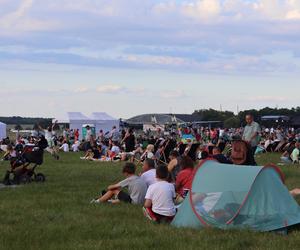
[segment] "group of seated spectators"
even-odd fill
[[[144,206],[144,214],[150,219],[157,222],[171,222],[176,213],[176,205],[179,205],[186,197],[190,191],[195,170],[194,169],[194,162],[189,156],[185,156],[178,160],[179,171],[175,173],[165,165],[157,165],[153,159],[146,159],[143,163],[142,170],[139,175],[136,174],[137,168],[134,163],[128,162],[124,165],[122,172],[125,177],[123,181],[111,185],[96,198],[91,201],[91,203],[104,203],[109,202],[113,204],[124,202]],[[123,191],[127,187],[128,192]]]
[[[123,167],[124,180],[110,186],[105,190],[96,198],[92,200],[92,203],[102,203],[109,202],[114,204],[121,202],[143,205],[143,210],[146,217],[154,221],[161,222],[171,222],[176,213],[176,209],[183,201],[187,196],[191,189],[195,171],[194,166],[205,159],[209,158],[225,164],[232,164],[231,150],[231,141],[236,138],[240,140],[244,139],[249,148],[249,152],[254,155],[258,146],[262,147],[264,152],[272,151],[283,152],[283,157],[287,157],[294,163],[299,163],[300,136],[293,130],[284,130],[281,128],[260,130],[259,125],[251,120],[252,116],[248,116],[248,128],[227,130],[217,129],[185,129],[184,133],[191,133],[196,139],[192,142],[188,142],[184,145],[176,139],[176,135],[169,134],[167,137],[160,134],[160,137],[140,137],[144,140],[133,139],[134,135],[133,130],[128,130],[124,135],[119,144],[112,142],[114,146],[119,147],[119,154],[127,157],[120,157],[120,160],[128,161]],[[125,141],[131,136],[132,142],[138,143],[134,149],[133,147],[127,148],[128,142]],[[295,189],[291,191],[291,195],[300,195],[300,189]],[[137,175],[137,164],[143,164],[141,173]],[[249,140],[245,140],[248,134]],[[126,187],[128,192],[123,191]]]

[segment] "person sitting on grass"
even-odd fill
[[[295,145],[295,149],[293,151],[291,155],[291,157],[293,164],[295,164],[299,163],[299,159],[300,151],[299,152],[300,147],[300,143],[298,141]]]
[[[191,189],[194,176],[194,163],[192,159],[188,156],[184,156],[180,161],[181,170],[178,174],[176,180],[176,194],[177,192],[176,203],[178,204],[182,203]]]
[[[71,147],[72,151],[75,152],[79,152],[80,150],[79,151],[80,143],[77,139],[77,141],[75,141],[73,145]]]
[[[146,149],[142,156],[141,157],[141,161],[143,161],[147,159],[154,159],[155,157],[154,153],[155,149],[154,145],[150,144],[149,144]]]
[[[291,141],[288,146],[285,150],[281,157],[281,161],[285,163],[290,164],[292,161],[291,156],[295,148],[296,141],[295,143],[295,141]]]
[[[156,182],[156,176],[155,161],[152,159],[146,159],[144,162],[142,170],[142,172],[141,176],[142,180],[146,183],[147,187],[148,187]]]
[[[224,164],[233,164],[231,160],[229,160],[226,156],[222,154],[222,150],[218,147],[217,146],[213,148],[213,154],[212,158],[218,161],[219,163]]]
[[[103,196],[91,201],[91,203],[102,203],[109,202],[115,204],[122,202],[142,205],[144,203],[147,190],[147,186],[141,178],[135,175],[136,169],[135,164],[131,163],[126,163],[124,166],[122,171],[126,178],[126,179],[116,184],[109,186],[106,191],[102,192]],[[121,189],[128,188],[128,193],[127,193]]]
[[[15,160],[17,156],[17,153],[14,147],[10,144],[8,145],[7,146],[6,151],[3,157],[3,159],[7,161],[11,160]]]
[[[180,158],[180,156],[179,152],[174,150],[170,152],[169,159],[170,161],[167,168],[168,168],[168,170],[171,175],[171,179],[175,181],[176,177],[180,170],[179,162]]]
[[[146,194],[144,207],[143,210],[144,214],[147,218],[151,220],[159,223],[163,222],[170,223],[176,215],[176,210],[174,200],[176,197],[175,188],[173,184],[167,182],[169,174],[168,167],[161,165],[156,168],[156,174],[157,182],[150,186]]]
[[[108,150],[108,158],[111,160],[109,161],[113,161],[116,156],[121,152],[121,149],[120,148],[115,141],[111,141],[111,145],[112,145],[110,150]]]
[[[69,145],[65,139],[64,141],[60,148],[58,149],[61,150],[66,153],[70,151]]]

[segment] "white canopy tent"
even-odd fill
[[[83,126],[89,125],[95,127],[96,133],[98,133],[101,129],[105,133],[111,131],[112,127],[115,126],[119,129],[119,120],[111,116],[104,112],[96,112],[92,113],[90,117],[86,116],[83,114],[79,112],[70,112],[66,114],[68,115],[68,119],[64,119],[58,120],[58,123],[67,123],[70,125],[70,129],[79,129],[80,135],[79,139],[81,140],[82,138],[82,130]],[[55,118],[54,121],[56,120]],[[62,121],[64,122],[59,122]]]
[[[80,136],[79,137],[80,141],[82,138],[82,129],[85,124],[91,124],[92,126],[91,122],[90,118],[89,118],[81,113],[79,112],[70,112],[68,113],[68,117],[70,128],[71,129],[75,130],[78,129],[79,131]]]
[[[6,138],[7,136],[7,130],[6,132],[7,128],[7,125],[1,122],[0,123],[0,140]]]
[[[92,113],[91,118],[94,122],[95,127],[97,132],[101,131],[102,129],[104,133],[111,131],[113,126],[116,126],[118,130],[119,128],[119,123],[120,123],[118,119],[116,119],[104,112],[95,112],[97,113]]]

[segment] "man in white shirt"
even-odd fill
[[[66,142],[64,142],[62,146],[61,145],[60,150],[62,150],[64,152],[69,152],[69,144]]]
[[[167,177],[168,179],[169,173],[167,167],[162,165],[163,166],[158,166],[156,170],[156,174],[157,182],[149,187],[145,197],[144,212],[145,216],[151,220],[155,221],[159,223],[164,222],[170,223],[176,215],[176,210],[174,202],[176,195],[175,188],[173,184],[167,182]]]
[[[72,145],[72,151],[75,152],[79,152],[79,149],[80,143],[81,142],[77,141]]]
[[[152,159],[146,159],[144,162],[142,172],[141,178],[146,184],[148,189],[152,184],[156,183],[156,176],[155,161]]]

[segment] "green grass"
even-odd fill
[[[300,232],[295,232],[287,236],[280,236],[270,233],[257,233],[246,231],[225,231],[210,229],[200,231],[196,230],[178,229],[165,225],[155,225],[143,218],[141,207],[123,204],[114,206],[110,205],[90,205],[89,201],[97,194],[108,185],[121,179],[121,164],[116,164],[79,161],[79,154],[63,154],[60,161],[55,161],[46,154],[45,164],[38,170],[47,175],[47,182],[43,184],[31,184],[13,189],[9,188],[0,190],[0,249],[54,249],[136,249],[299,249],[300,243]],[[300,168],[293,166],[281,166],[287,178],[287,184],[290,189],[300,186]],[[272,154],[259,156],[258,160],[261,165],[270,162],[278,163],[279,155]],[[7,163],[0,163],[0,175],[2,176],[7,168]]]

